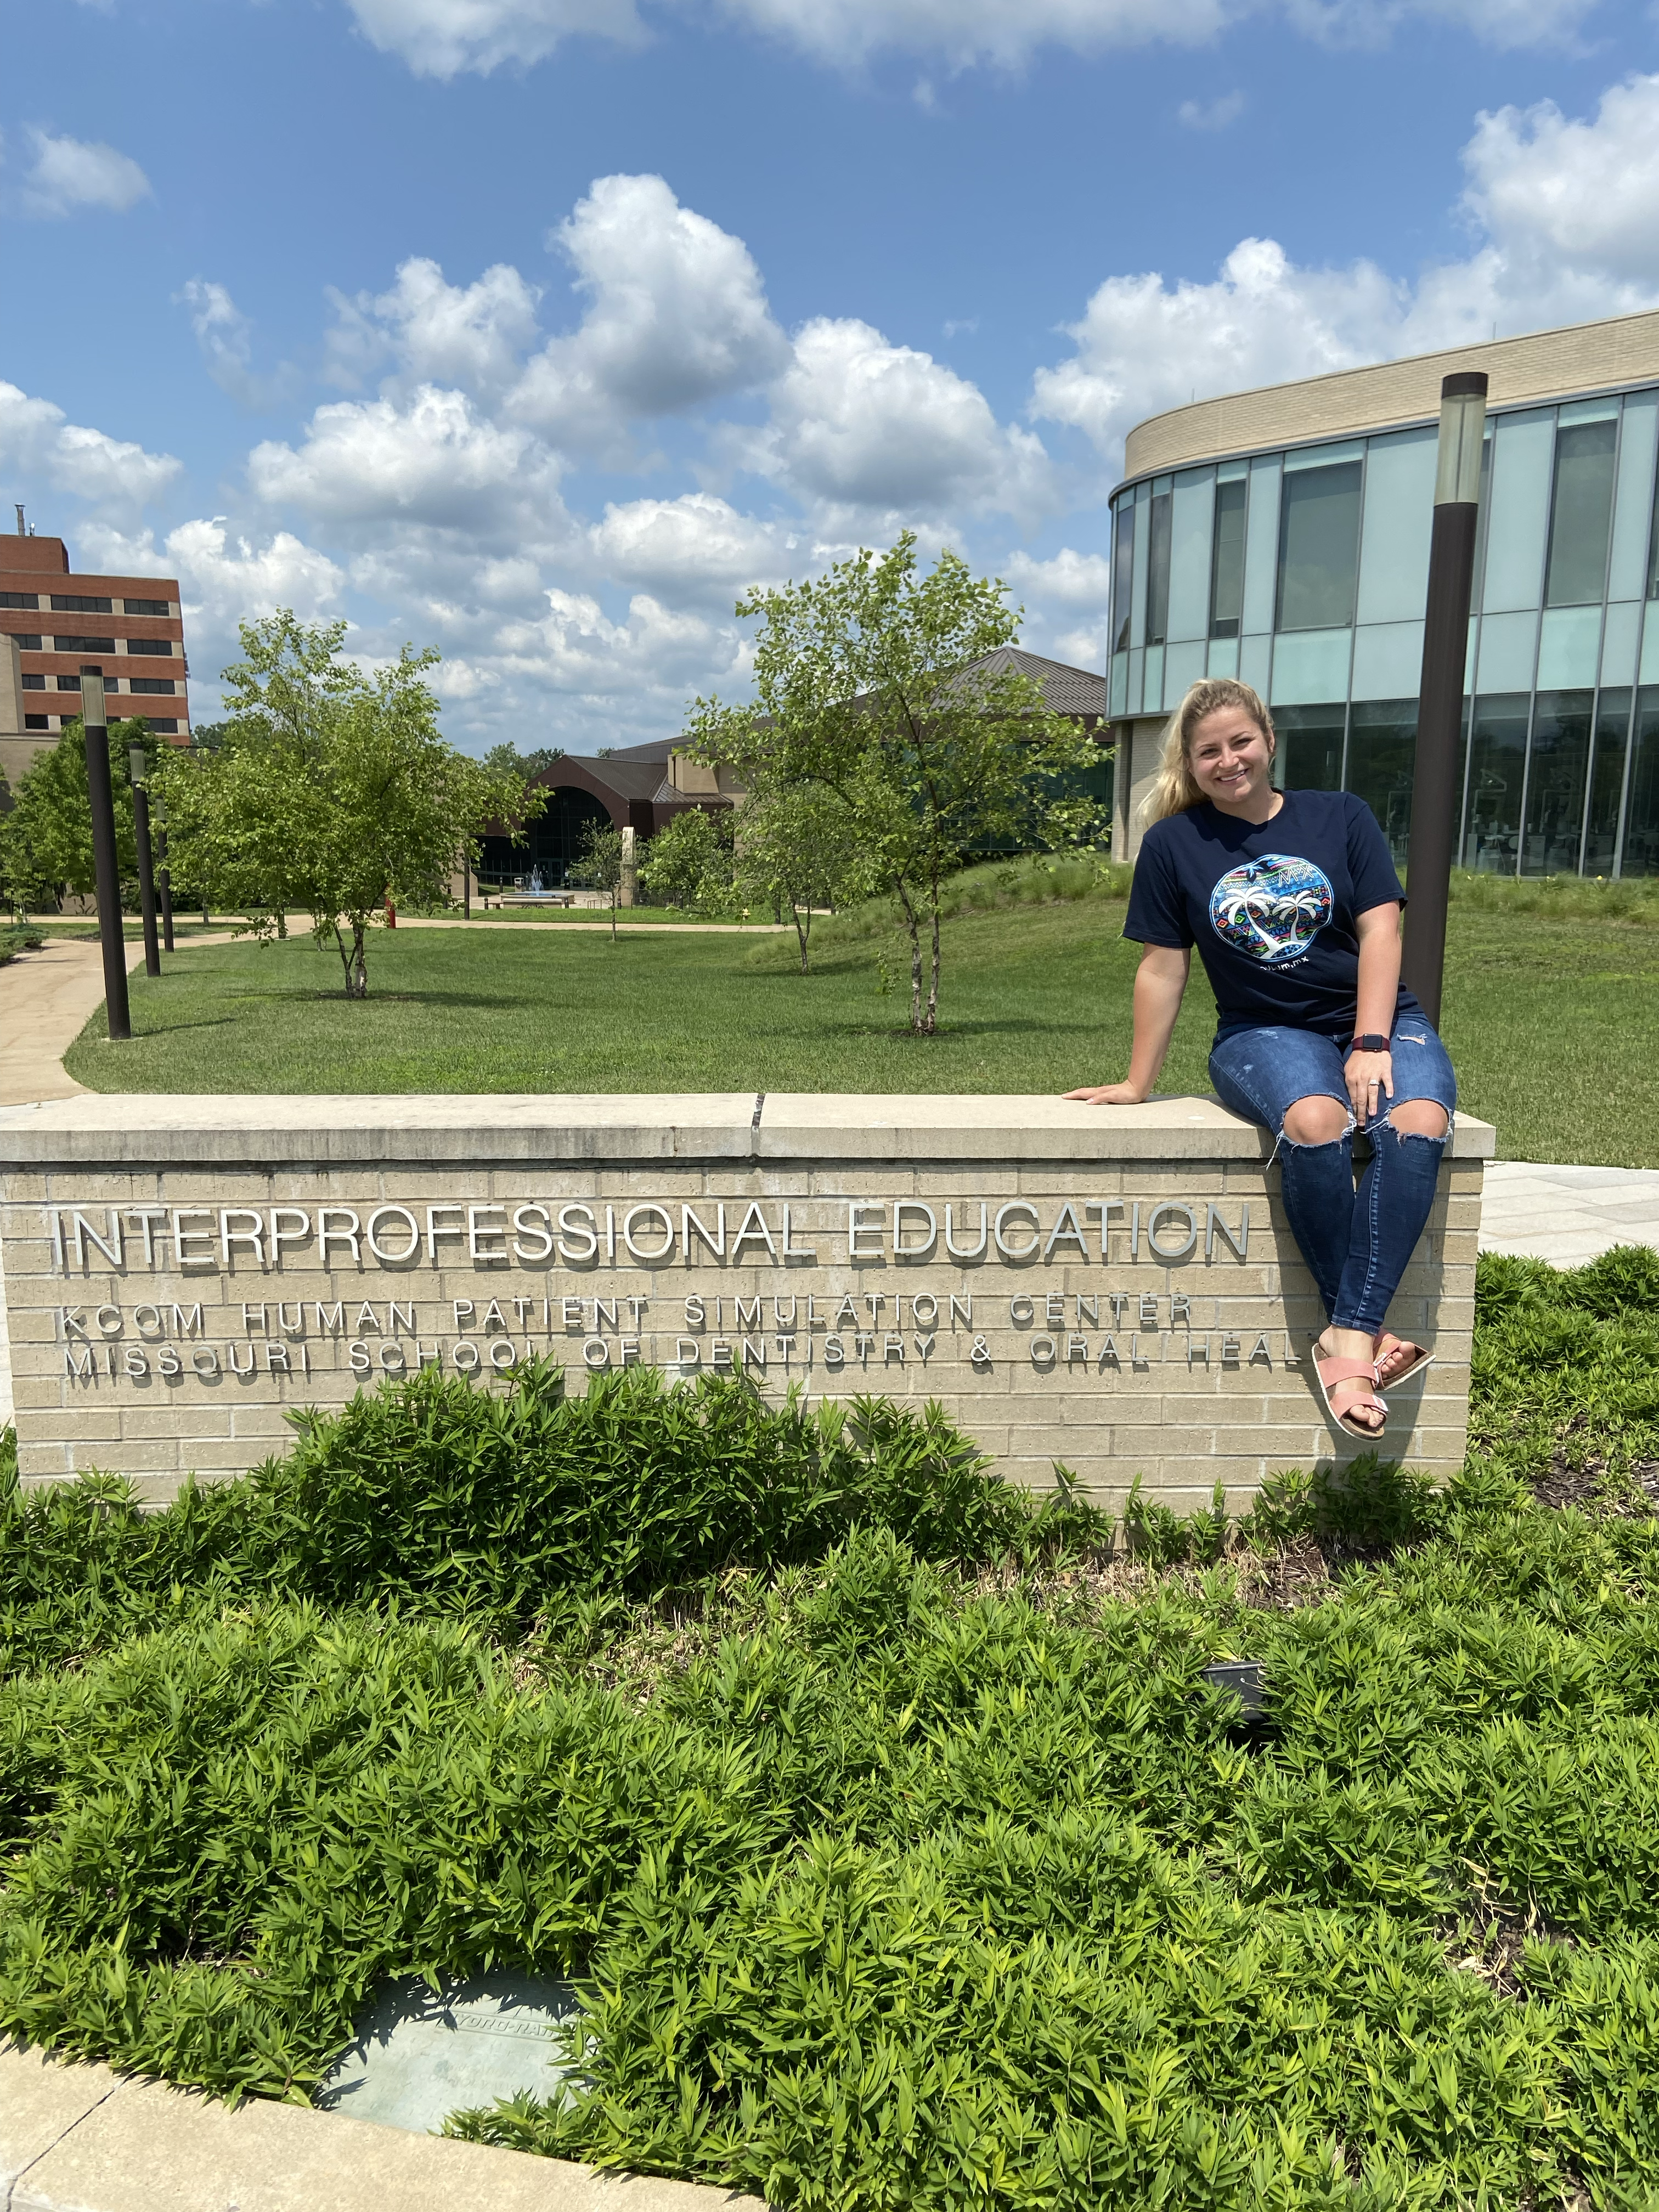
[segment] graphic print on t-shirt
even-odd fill
[[[1217,935],[1233,948],[1267,965],[1279,965],[1305,954],[1332,915],[1334,902],[1332,883],[1322,869],[1309,860],[1287,854],[1267,854],[1229,871],[1215,883],[1209,902],[1209,921]]]

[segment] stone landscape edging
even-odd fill
[[[297,2106],[252,2099],[234,2108],[156,2081],[125,2076],[104,2064],[58,2061],[36,2046],[0,2045],[0,2212],[450,2212],[466,2205],[493,2212],[716,2212],[720,2206],[763,2212],[762,2200],[719,2188],[650,2177],[602,2174],[588,2166],[416,2134]]]

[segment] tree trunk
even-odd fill
[[[902,909],[910,941],[912,995],[910,1026],[914,1033],[923,1033],[922,1006],[922,962],[918,918],[907,887],[902,878],[896,879],[896,888]]]
[[[805,917],[803,921],[803,908],[791,900],[791,912],[798,936],[801,973],[809,973],[808,946],[811,917],[810,906],[805,909]]]
[[[613,945],[617,943],[617,917],[619,896],[619,887],[613,887],[611,895],[611,936]]]
[[[923,1027],[927,1035],[936,1034],[940,968],[940,923],[939,884],[936,878],[930,883],[931,922],[931,962],[930,985]]]
[[[367,998],[365,932],[362,922],[353,922],[352,940],[349,951],[337,921],[334,927],[337,946],[343,963],[345,995],[349,1000]]]
[[[276,933],[279,939],[286,939],[289,934],[286,911],[280,908],[276,910]]]

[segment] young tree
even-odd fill
[[[386,903],[447,905],[453,869],[484,820],[524,804],[523,786],[454,752],[437,732],[437,703],[423,677],[439,655],[404,647],[396,661],[369,675],[341,654],[346,624],[306,625],[288,611],[240,628],[245,660],[226,672],[228,714],[219,748],[164,760],[157,781],[168,805],[170,837],[197,878],[221,905],[240,905],[255,916],[251,931],[262,938],[283,932],[289,912],[307,911],[318,944],[332,941],[340,957],[349,999],[367,996],[366,933],[386,919]]]
[[[39,755],[16,784],[9,810],[0,819],[0,872],[8,897],[19,908],[57,903],[64,890],[90,896],[96,890],[83,725],[78,717],[65,725],[58,744]],[[137,741],[153,754],[155,744],[143,719],[135,718],[110,725],[109,748],[118,872],[124,883],[137,878],[137,864],[129,761],[129,745]]]
[[[617,916],[623,874],[624,846],[623,830],[608,821],[590,820],[583,827],[580,855],[568,870],[571,880],[578,884],[603,890],[608,894],[612,944],[617,941]]]
[[[911,1029],[921,1035],[936,1030],[940,976],[939,886],[969,849],[995,842],[1029,849],[1074,844],[1093,830],[1098,809],[1079,792],[1098,754],[1091,738],[1045,708],[1040,684],[1012,671],[992,674],[971,665],[1016,639],[1022,610],[1009,607],[1001,580],[977,578],[947,549],[927,575],[917,575],[915,535],[907,532],[884,556],[862,551],[812,582],[751,592],[738,602],[737,614],[760,619],[754,704],[741,708],[697,700],[690,723],[699,757],[734,766],[752,791],[812,786],[833,794],[847,809],[874,882],[892,890],[908,935],[912,978]],[[925,991],[923,933],[931,939]]]
[[[738,892],[757,900],[787,905],[796,930],[802,974],[809,972],[808,946],[814,908],[838,907],[860,896],[867,884],[868,872],[852,809],[833,792],[819,784],[762,789],[741,808],[736,824],[735,876]]]
[[[693,806],[675,816],[651,839],[639,863],[639,881],[653,903],[722,912],[730,907],[732,893],[733,821],[730,806],[714,811]]]

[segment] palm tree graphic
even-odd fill
[[[1286,880],[1285,870],[1298,864],[1275,858],[1255,862],[1218,887],[1213,911],[1217,927],[1236,941],[1243,937],[1246,948],[1265,961],[1273,961],[1304,947],[1329,913],[1330,892],[1322,876],[1316,882]]]

